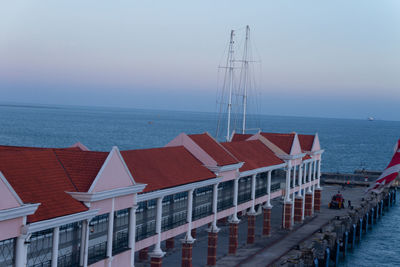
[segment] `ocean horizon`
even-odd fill
[[[216,135],[217,119],[216,113],[199,111],[180,111],[115,107],[67,106],[62,105],[7,103],[0,103],[0,122],[2,126],[0,132],[0,144],[15,146],[58,147],[68,147],[79,141],[94,151],[109,151],[114,146],[118,146],[120,150],[153,148],[164,146],[179,134],[184,132],[189,134],[207,132],[214,136]],[[322,148],[326,150],[323,156],[322,167],[322,172],[352,172],[356,169],[382,170],[390,160],[400,129],[400,122],[395,121],[327,118],[266,115],[249,115],[249,123],[257,129],[268,132],[295,132],[305,134],[313,134],[318,133]],[[218,139],[223,142],[222,134]]]

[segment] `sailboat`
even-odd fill
[[[241,55],[241,59],[236,59],[236,43],[235,41],[236,31],[231,29],[226,61],[224,66],[220,66],[219,68],[224,70],[224,75],[221,87],[221,93],[218,97],[217,103],[219,106],[219,111],[216,137],[218,138],[222,135],[223,128],[222,124],[226,122],[226,131],[223,139],[229,142],[235,132],[239,132],[243,134],[252,129],[247,128],[247,122],[246,118],[248,111],[248,96],[249,90],[255,88],[255,81],[252,76],[254,74],[250,65],[252,63],[260,62],[252,60],[252,52],[250,40],[250,28],[247,24],[245,28],[245,38]]]

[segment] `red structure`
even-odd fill
[[[266,236],[270,236],[271,230],[271,213],[272,207],[268,207],[263,209],[263,235]]]
[[[295,199],[294,222],[296,223],[300,223],[302,222],[303,206],[303,198],[301,197],[296,197]]]

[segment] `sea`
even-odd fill
[[[217,118],[216,113],[208,112],[196,112],[97,107],[85,107],[46,105],[10,104],[0,104],[0,145],[51,147],[68,147],[77,142],[81,142],[91,150],[100,151],[110,151],[113,146],[117,146],[120,150],[162,147],[182,132],[189,134],[208,132],[212,135],[216,136]],[[390,160],[396,143],[400,136],[400,121],[321,118],[262,115],[253,115],[254,119],[257,123],[257,127],[267,132],[295,132],[305,134],[313,134],[318,133],[321,147],[325,150],[321,166],[322,172],[332,172],[349,173],[357,169],[380,170],[384,169]],[[352,253],[341,266],[396,266],[400,266],[400,230],[398,226],[400,222],[400,208],[396,207],[389,212],[393,215],[383,217],[382,222],[375,227],[358,249]]]

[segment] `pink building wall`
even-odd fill
[[[17,199],[11,190],[13,189],[8,186],[3,179],[5,178],[0,177],[0,210],[8,209],[13,208],[19,207],[20,205],[19,201]],[[1,176],[2,176],[1,172],[0,175]]]
[[[16,237],[20,235],[21,233],[21,228],[23,225],[23,218],[21,217],[17,218],[3,221],[0,221],[0,240],[3,240]]]

